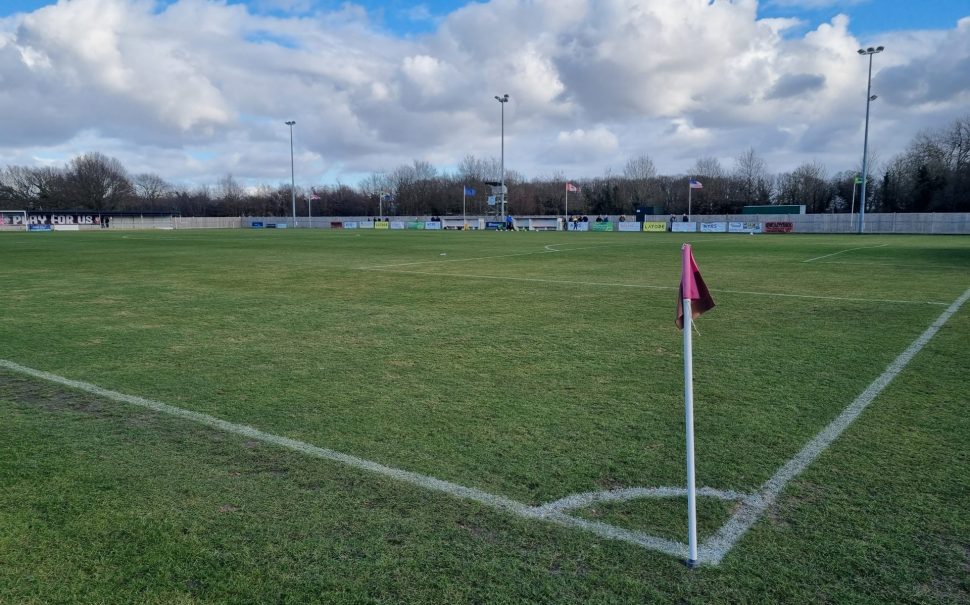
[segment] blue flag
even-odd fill
[[[473,196],[476,194],[476,190],[473,188],[465,186],[464,189],[464,195],[467,196]]]

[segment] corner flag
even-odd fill
[[[716,305],[700,274],[692,253],[691,245],[685,243],[682,248],[682,271],[678,299],[678,307],[675,322],[678,328],[683,329],[684,358],[685,413],[688,522],[688,567],[693,568],[698,562],[696,510],[696,492],[694,450],[693,386],[692,339],[690,324],[692,320]]]
[[[684,308],[682,301],[688,298],[691,302],[690,309],[691,319],[695,319],[716,305],[700,273],[692,254],[692,250],[690,244],[684,244],[682,250],[682,271],[675,322],[678,328],[684,329]]]

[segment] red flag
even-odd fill
[[[683,299],[691,299],[691,311],[692,319],[695,319],[705,312],[713,308],[715,303],[706,285],[703,280],[693,256],[690,244],[684,244],[682,250],[682,273],[678,297],[675,323],[679,329],[683,329],[684,325],[683,312]]]
[[[569,192],[578,192],[579,188],[568,181],[566,185],[566,190]]]

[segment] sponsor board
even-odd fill
[[[585,232],[590,230],[590,223],[586,222],[574,222],[569,225],[569,231],[580,231]]]
[[[357,229],[358,227],[358,222],[354,221],[347,221],[343,222],[343,228],[346,229]]]
[[[40,225],[36,224],[28,225],[28,231],[46,231],[48,232],[53,230],[51,226],[46,224]]]
[[[374,229],[381,230],[386,230],[390,228],[389,222],[387,221],[375,221],[374,224]]]
[[[643,232],[667,232],[667,222],[652,221],[646,222],[646,220],[643,224]]]
[[[406,223],[403,221],[391,221],[389,227],[390,229],[395,230],[402,230],[406,228]]]
[[[410,229],[414,229],[423,230],[424,228],[424,222],[416,221],[411,221],[407,223],[407,228]]]
[[[727,232],[727,223],[723,222],[701,222],[700,225],[700,232]]]
[[[54,225],[52,226],[55,231],[79,231],[81,226],[74,224],[72,225]]]
[[[619,222],[617,225],[617,231],[624,232],[641,232],[641,223],[635,222],[625,221],[627,222]]]
[[[485,230],[501,230],[505,228],[505,223],[502,221],[487,221],[485,225]]]
[[[697,232],[697,222],[678,222],[674,221],[671,226],[671,232]]]
[[[429,230],[442,230],[442,223],[438,221],[428,221],[424,223],[424,229]]]
[[[361,221],[359,222],[358,223],[358,228],[361,229],[373,229],[374,227],[374,221]]]
[[[765,222],[763,231],[766,233],[792,233],[794,226],[793,222],[781,221],[775,221],[773,222]]]
[[[728,231],[732,233],[761,233],[761,227],[759,222],[752,222],[732,222],[728,223]]]
[[[251,228],[258,229],[264,228],[264,223],[259,221],[255,221],[251,223]]]

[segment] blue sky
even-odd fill
[[[810,29],[840,13],[850,15],[856,32],[863,35],[873,35],[886,31],[953,27],[957,19],[969,15],[968,3],[958,0],[769,0],[759,3],[759,17],[794,17],[804,20]],[[420,2],[405,0],[376,1],[372,0],[360,0],[353,3],[363,7],[390,31],[404,36],[434,30],[438,19],[469,3],[455,0],[427,0]],[[307,15],[316,10],[332,11],[344,4],[344,0],[229,0],[229,4],[242,4],[248,6],[253,12],[278,15]],[[21,12],[29,12],[48,5],[56,4],[56,0],[3,0],[0,4],[0,16]],[[158,0],[159,5],[169,4],[174,0]]]
[[[805,163],[820,163],[831,173],[857,169],[861,154],[867,61],[855,53],[860,46],[885,45],[886,51],[874,57],[870,146],[877,169],[892,160],[922,130],[942,128],[970,114],[970,2],[938,0],[495,0],[489,2],[293,0],[0,0],[0,165],[58,165],[81,152],[98,151],[117,158],[134,173],[150,172],[176,183],[211,184],[229,175],[250,186],[284,181],[289,175],[289,132],[282,122],[294,119],[297,181],[310,185],[356,182],[419,160],[449,172],[466,158],[495,159],[500,147],[498,93],[511,95],[505,110],[506,167],[526,177],[567,176],[573,180],[621,172],[629,160],[647,155],[664,174],[686,174],[699,162],[715,159],[727,170],[750,147],[766,158],[771,173],[790,171]]]

